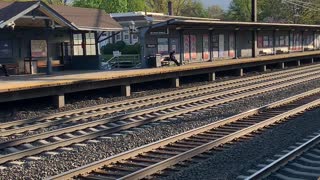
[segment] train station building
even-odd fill
[[[83,8],[78,8],[66,6],[50,6],[40,1],[30,1],[28,2],[0,2],[0,64],[7,64],[8,69],[15,71],[10,73],[22,74],[29,73],[33,71],[41,72],[46,71],[48,59],[51,59],[51,65],[53,69],[98,69],[100,65],[100,61],[97,32],[112,31],[118,31],[122,30],[121,25],[114,20],[102,10]]]
[[[155,54],[168,55],[170,51],[175,50],[177,59],[184,63],[188,63],[208,61],[228,59],[233,59],[263,56],[317,50],[320,48],[320,26],[316,25],[287,24],[271,23],[241,22],[231,22],[212,20],[196,20],[172,19],[167,21],[156,24],[149,27],[144,27],[140,28],[140,40],[143,47],[141,52],[146,56],[150,56]]]

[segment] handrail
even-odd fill
[[[139,54],[135,54],[133,55],[127,55],[115,56],[106,61],[107,65],[108,63],[109,69],[113,69],[115,66],[119,68],[122,62],[123,63],[127,63],[132,65],[132,68],[140,67],[138,66],[141,65],[140,59],[140,55]]]

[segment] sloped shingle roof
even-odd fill
[[[51,9],[64,18],[71,24],[75,26],[80,30],[96,30],[103,31],[114,30],[114,31],[123,29],[120,24],[110,17],[110,15],[106,13],[102,10],[96,9],[82,8],[66,6],[49,6]],[[0,2],[0,24],[16,16],[38,2],[36,1],[29,1],[25,2]],[[46,6],[45,4],[42,5]]]

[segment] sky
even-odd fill
[[[223,9],[227,9],[228,8],[231,1],[232,0],[199,0],[202,1],[205,6],[205,7],[213,5],[220,5]]]

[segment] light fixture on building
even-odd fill
[[[51,23],[51,28],[54,29],[55,29],[56,25],[55,27],[55,21],[52,20]]]
[[[15,27],[15,22],[11,21],[13,22],[10,22],[7,26],[12,28],[13,31]]]
[[[136,26],[135,27],[135,22],[134,21],[130,21],[129,30],[130,33],[133,34],[137,33],[138,32]]]

